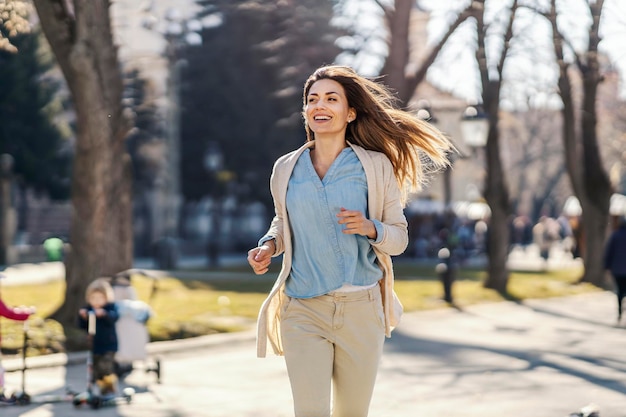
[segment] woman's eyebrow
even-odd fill
[[[324,95],[328,95],[335,94],[339,95],[339,93],[338,92],[330,91],[329,92],[325,92]],[[309,96],[318,96],[318,93],[309,93]]]

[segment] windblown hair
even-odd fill
[[[403,193],[403,203],[411,192],[419,191],[426,180],[428,174],[449,166],[448,153],[455,149],[446,136],[433,126],[414,115],[397,107],[395,97],[384,85],[359,75],[351,68],[346,66],[332,65],[319,68],[306,80],[303,95],[303,106],[306,107],[308,94],[313,84],[317,81],[324,79],[334,80],[343,86],[349,106],[356,110],[356,119],[348,125],[346,136],[347,140],[366,149],[382,152],[389,158],[394,169],[395,176]],[[307,124],[305,117],[305,127],[308,141],[314,140],[314,133]]]
[[[85,298],[88,303],[91,294],[98,292],[103,294],[107,302],[110,303],[114,302],[115,298],[113,289],[109,282],[107,278],[98,278],[89,284],[86,290]]]

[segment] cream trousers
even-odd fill
[[[292,390],[296,417],[331,417],[331,386],[332,390],[332,417],[367,417],[385,337],[384,318],[380,287],[376,286],[370,289],[353,292],[336,292],[308,299],[288,298],[281,313],[281,328],[285,359]]]

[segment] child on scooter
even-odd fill
[[[114,394],[117,390],[117,377],[115,373],[115,354],[118,349],[118,342],[115,324],[119,316],[114,300],[113,288],[105,278],[98,278],[87,287],[86,294],[87,305],[79,310],[79,327],[86,330],[89,328],[89,313],[93,311],[95,318],[95,333],[90,341],[93,358],[93,372],[92,379],[98,385],[101,395]]]

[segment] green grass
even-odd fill
[[[180,271],[157,281],[156,293],[152,294],[154,280],[140,276],[134,276],[132,280],[139,299],[148,302],[156,314],[147,324],[152,340],[167,340],[223,332],[232,332],[247,329],[254,325],[259,307],[271,288],[280,266],[274,263],[269,273],[263,276],[256,276],[245,266],[226,268],[216,271]],[[460,269],[457,274],[453,290],[455,304],[460,307],[477,303],[502,301],[506,299],[524,300],[530,298],[543,298],[577,294],[600,290],[588,284],[576,284],[582,271],[573,269],[545,272],[511,272],[508,288],[509,292],[506,297],[483,287],[486,272],[476,269]],[[29,319],[29,337],[33,340],[28,355],[63,351],[64,334],[60,325],[54,321],[44,319],[61,304],[64,292],[64,281],[58,281],[40,285],[2,287],[2,298],[7,305],[34,305],[38,309],[33,319]],[[412,311],[449,307],[441,300],[442,288],[433,267],[417,265],[405,261],[397,262],[394,268],[396,279],[395,289],[407,312]],[[2,350],[9,354],[18,352],[23,344],[23,331],[20,323],[3,319],[2,324]]]

